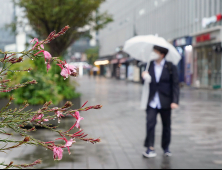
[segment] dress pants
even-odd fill
[[[155,128],[157,121],[157,114],[160,113],[162,121],[163,128],[162,131],[162,143],[161,145],[163,150],[169,149],[169,147],[171,139],[171,109],[154,109],[150,107],[148,107],[146,113],[147,111],[147,125],[146,123],[147,131],[147,135],[146,137],[144,146],[148,148],[149,147],[154,147],[155,139]]]

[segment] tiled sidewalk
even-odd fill
[[[84,77],[76,79],[81,86],[77,88],[82,94],[82,103],[88,100],[90,105],[103,104],[102,110],[97,110],[81,113],[85,120],[81,122],[82,127],[89,137],[101,138],[101,143],[93,145],[85,142],[79,142],[74,145],[71,150],[72,154],[69,156],[66,150],[64,153],[64,159],[59,162],[54,162],[51,152],[39,147],[31,146],[18,148],[16,152],[10,153],[5,157],[8,161],[12,159],[22,162],[26,161],[31,162],[39,158],[43,158],[43,163],[39,168],[49,169],[51,168],[74,169],[86,168],[89,169],[108,169],[112,168],[119,169],[127,168],[132,169],[155,169],[164,168],[162,169],[191,168],[218,169],[222,167],[222,131],[221,92],[216,93],[209,91],[191,90],[187,89],[181,91],[181,98],[180,109],[173,111],[172,139],[171,150],[174,156],[170,158],[165,158],[160,147],[161,133],[161,122],[158,116],[158,124],[156,128],[156,149],[158,156],[153,159],[147,159],[143,158],[142,153],[145,149],[143,145],[145,134],[145,120],[146,116],[144,111],[138,110],[141,92],[141,85],[124,81],[120,81],[113,79],[98,78],[94,79],[92,78]],[[40,130],[33,135],[46,140],[56,139],[56,136],[47,130]],[[73,124],[72,119],[64,119],[60,125],[63,129]]]

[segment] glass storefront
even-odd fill
[[[106,72],[105,76],[108,78],[111,78],[111,66],[113,65],[110,64],[108,65],[106,65],[105,68]]]
[[[128,67],[127,75],[127,79],[130,81],[133,81],[133,76],[134,72],[133,68],[134,70],[133,64],[130,64]]]
[[[191,63],[189,62],[188,64],[188,58],[191,58],[192,61],[192,56],[189,52],[188,56],[187,53],[186,49],[188,49],[192,48],[191,43],[192,45],[192,37],[188,36],[186,36],[174,40],[173,43],[173,44],[176,48],[178,52],[181,56],[181,59],[177,66],[178,71],[179,81],[181,83],[187,83],[185,84],[190,85],[191,81],[190,82],[190,77],[192,73],[188,71],[191,69],[189,67]],[[189,49],[188,51],[190,51]]]
[[[123,65],[123,63],[120,67],[120,78],[121,80],[125,80],[126,78],[126,65]]]
[[[221,48],[220,44],[213,44],[215,45],[205,46],[201,46],[203,47],[196,48],[197,60],[196,59],[197,65],[197,79],[199,82],[201,87],[210,87],[214,88],[221,85],[221,59],[222,55],[221,50],[216,50]]]
[[[179,82],[184,82],[184,75],[185,77],[184,71],[185,59],[184,61],[185,56],[185,52],[184,47],[176,47],[177,50],[181,56],[181,60],[179,62],[177,66],[179,78]]]

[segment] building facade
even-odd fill
[[[110,23],[106,28],[99,32],[100,53],[100,57],[114,54],[116,47],[123,46],[125,41],[136,35],[141,35],[156,34],[159,36],[163,37],[174,45],[178,50],[182,57],[182,59],[178,67],[180,75],[180,81],[189,85],[191,84],[198,87],[218,87],[222,85],[221,74],[221,59],[222,55],[221,51],[222,33],[221,34],[222,20],[221,16],[222,12],[222,0],[143,0],[107,0],[100,8],[101,12],[107,11],[108,13],[113,15],[114,22]]]
[[[9,44],[11,44],[15,42],[15,36],[10,30],[5,27],[6,25],[12,23],[14,21],[15,17],[15,12],[13,2],[9,0],[0,0],[0,5],[1,3],[0,10],[0,43],[0,49],[4,51],[4,47]]]

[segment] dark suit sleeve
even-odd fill
[[[179,80],[178,73],[177,69],[175,65],[173,65],[172,68],[172,82],[173,88],[172,86],[173,98],[173,103],[179,104],[179,92],[180,94],[179,90],[180,92],[179,85]]]

